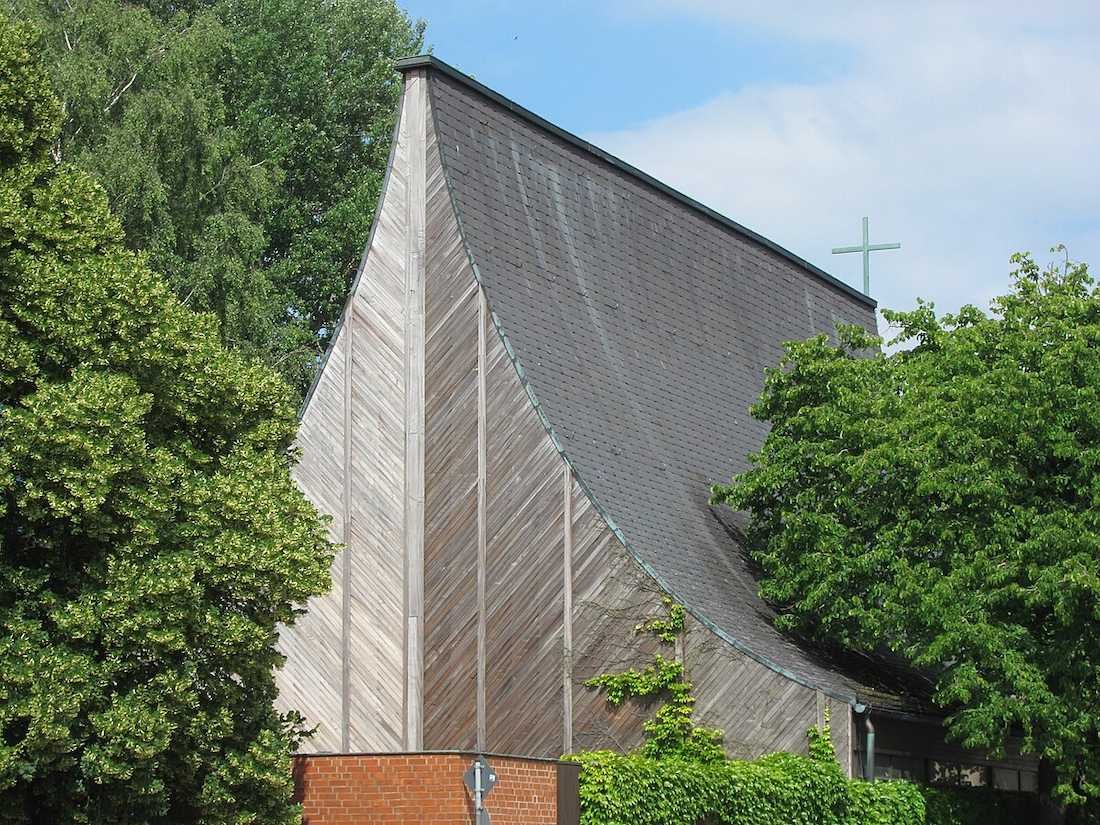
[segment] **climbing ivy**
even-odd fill
[[[741,825],[921,825],[926,824],[924,799],[918,786],[907,782],[868,783],[846,779],[837,763],[827,722],[823,729],[809,728],[808,756],[777,752],[752,761],[722,760],[701,761],[679,754],[657,759],[640,752],[625,755],[603,750],[581,754],[575,758],[581,763],[580,792],[583,825]]]
[[[927,788],[907,781],[870,782],[846,779],[837,763],[827,723],[823,729],[809,728],[808,756],[777,752],[752,761],[727,760],[703,762],[679,755],[658,760],[642,753],[620,754],[609,751],[586,752],[572,757],[581,763],[580,783],[581,825],[826,825],[1004,825],[1032,820],[1027,796],[984,789]]]
[[[693,684],[686,679],[683,662],[657,653],[652,664],[641,670],[632,668],[620,673],[599,675],[587,681],[585,686],[603,690],[610,705],[616,708],[628,699],[649,699],[663,696],[665,700],[652,719],[644,723],[645,742],[641,751],[642,755],[655,759],[679,757],[705,763],[723,761],[725,757],[722,745],[723,731],[695,726],[693,717],[694,707]],[[636,626],[635,633],[649,633],[666,645],[674,645],[684,632],[684,607],[666,596],[663,600],[666,616],[652,618]]]
[[[685,675],[683,662],[658,652],[649,666],[593,677],[585,685],[603,691],[610,706],[618,707],[630,699],[665,699],[653,718],[644,724],[645,741],[641,748],[627,755],[605,750],[581,753],[572,757],[581,764],[580,783],[581,825],[866,825],[997,825],[1009,821],[1000,816],[1012,804],[991,791],[979,798],[962,791],[936,790],[901,781],[871,783],[847,779],[841,771],[832,742],[827,713],[824,726],[808,729],[808,756],[777,752],[752,761],[726,759],[722,747],[722,731],[695,726],[693,687]],[[634,632],[651,634],[664,645],[674,645],[684,632],[684,607],[666,597],[665,614],[639,623]]]
[[[674,644],[684,632],[685,622],[685,607],[666,596],[662,601],[666,611],[666,617],[652,617],[634,627],[636,633],[648,632],[653,634],[662,642],[666,644]]]
[[[755,761],[728,761],[704,763],[682,758],[654,759],[637,754],[625,755],[599,751],[581,755],[580,799],[582,825],[696,825],[702,821],[712,825],[846,825],[846,781],[837,768],[791,754],[774,754]],[[898,825],[919,825],[921,819],[901,820]]]

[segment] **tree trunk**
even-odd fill
[[[1038,808],[1037,825],[1065,825],[1065,808],[1054,798],[1053,794],[1057,781],[1057,773],[1052,763],[1047,758],[1041,758],[1038,767]]]

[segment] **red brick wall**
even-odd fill
[[[312,755],[295,757],[296,798],[303,804],[303,825],[470,825],[474,823],[473,804],[462,777],[474,758],[471,754],[438,754],[348,755]],[[488,760],[499,780],[485,801],[494,825],[557,825],[557,763],[551,761],[489,756]]]

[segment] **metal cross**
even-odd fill
[[[873,251],[900,249],[901,243],[869,244],[869,221],[867,217],[862,217],[862,244],[858,246],[853,246],[833,248],[831,253],[836,254],[861,252],[863,260],[863,290],[864,294],[870,294],[869,276],[869,253]]]

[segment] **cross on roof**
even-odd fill
[[[869,282],[869,252],[874,251],[897,249],[901,248],[901,243],[869,244],[869,217],[862,217],[862,244],[857,246],[839,247],[831,249],[833,254],[861,252],[863,260],[863,290],[864,294],[870,294]]]

